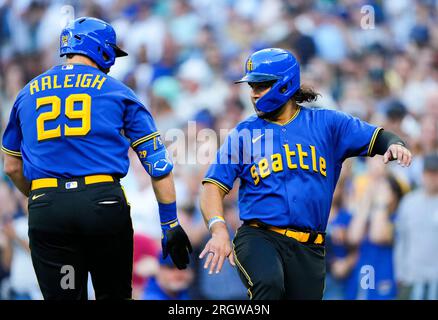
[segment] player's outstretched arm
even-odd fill
[[[402,167],[410,165],[412,160],[412,155],[410,151],[406,147],[405,143],[401,138],[394,134],[388,131],[380,131],[377,137],[372,151],[372,155],[378,154],[383,156],[383,160],[385,164],[391,161],[397,160],[398,164],[402,166]]]
[[[225,259],[228,258],[231,265],[235,266],[234,257],[232,251],[230,237],[223,216],[223,207],[222,202],[225,195],[225,192],[215,185],[211,183],[204,183],[200,198],[200,205],[202,214],[212,236],[205,246],[199,257],[201,259],[207,256],[204,266],[205,269],[209,268],[209,274],[211,274],[215,271],[217,274],[221,271]]]
[[[23,162],[21,158],[5,154],[4,153],[5,158],[4,159],[4,171],[11,179],[14,184],[25,196],[29,196],[30,190],[30,182],[26,180],[23,174]]]

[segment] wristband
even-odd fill
[[[371,151],[370,149],[369,155],[372,156],[376,155],[376,154],[380,155],[384,155],[387,151],[389,147],[393,144],[402,145],[400,146],[406,147],[406,145],[401,138],[396,135],[395,134],[388,131],[380,130],[377,135],[376,140],[375,138],[374,144],[370,143]]]
[[[166,225],[174,222],[177,220],[177,216],[176,201],[175,202],[167,204],[165,204],[158,202],[158,204],[160,219],[162,225]]]
[[[226,224],[226,223],[223,217],[221,216],[216,216],[212,217],[212,218],[208,220],[208,228],[210,232],[212,226],[216,223],[218,222],[222,222],[222,223]]]

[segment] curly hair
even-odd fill
[[[303,86],[301,86],[295,93],[292,97],[293,100],[298,103],[316,101],[321,94],[313,90],[314,89],[309,87]]]

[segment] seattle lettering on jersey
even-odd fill
[[[310,171],[314,173],[318,173],[325,177],[327,176],[326,167],[327,169],[326,159],[321,156],[317,157],[317,151],[316,147],[311,145],[305,152],[303,149],[303,145],[296,143],[296,149],[292,150],[290,144],[283,144],[284,151],[284,155],[277,153],[272,154],[270,158],[263,158],[255,164],[251,166],[250,171],[255,185],[259,184],[260,180],[266,178],[272,174],[283,171],[285,167],[291,170],[295,170],[299,168],[303,170]],[[287,160],[284,164],[283,156]]]
[[[29,88],[31,95],[38,92],[43,91],[50,89],[80,88],[95,88],[99,91],[102,87],[102,86],[107,78],[98,74],[92,74],[88,73],[84,74],[79,73],[77,74],[67,74],[63,77],[58,74],[53,75],[49,75],[38,78],[30,83]]]
[[[380,128],[344,113],[330,109],[301,107],[291,121],[283,125],[268,122],[254,115],[241,122],[229,134],[216,155],[216,161],[211,164],[202,183],[212,183],[225,193],[229,193],[238,177],[239,179],[239,215],[242,220],[247,221],[256,219],[269,225],[278,226],[286,226],[325,231],[331,207],[333,194],[345,159],[356,156],[369,156]]]

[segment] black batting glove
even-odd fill
[[[179,269],[186,269],[190,261],[190,253],[192,253],[192,247],[187,235],[178,222],[176,226],[173,222],[171,225],[162,225],[162,244],[163,256],[164,260],[169,254],[175,266]]]

